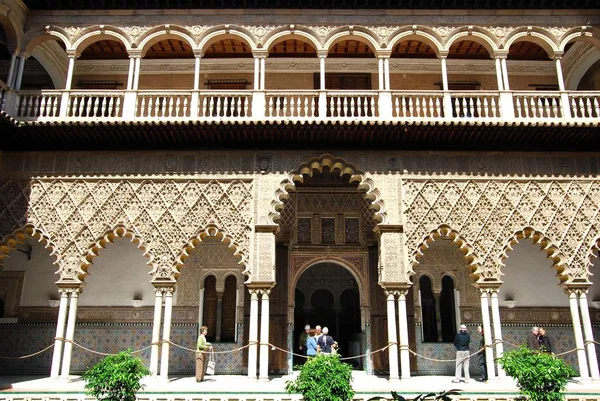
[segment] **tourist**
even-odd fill
[[[205,326],[200,327],[200,333],[197,344],[196,359],[196,370],[195,374],[197,383],[203,381],[207,366],[206,361],[206,351],[212,350],[212,345],[206,340],[206,336],[208,332],[208,328]]]
[[[483,328],[480,324],[477,329],[481,337],[480,340],[480,348],[478,354],[478,364],[481,374],[481,378],[478,380],[482,382],[487,382],[487,368],[486,364],[485,345],[485,340],[484,335]]]
[[[545,329],[540,327],[538,331],[538,335],[539,347],[542,352],[551,353],[553,352],[550,338],[547,335]]]
[[[302,354],[302,355],[306,356],[306,343],[308,336],[308,334],[311,328],[309,324],[305,325],[304,330],[300,335],[299,340],[299,348]]]
[[[315,328],[316,332],[315,338],[318,342],[319,339],[322,335],[322,327],[319,325],[318,324]]]
[[[535,350],[539,350],[540,346],[539,340],[538,338],[539,332],[539,328],[535,326],[534,326],[528,336],[528,338],[527,345],[529,349]]]
[[[469,369],[469,352],[470,336],[467,332],[466,325],[462,324],[460,326],[460,331],[455,335],[454,345],[456,349],[456,354],[455,379],[451,382],[458,383],[462,381],[468,383],[470,378]],[[461,368],[464,372],[464,378],[461,379]]]
[[[319,339],[318,337],[317,343],[319,347],[321,353],[327,354],[331,354],[332,348],[334,341],[332,337],[328,335],[328,328],[324,327],[322,331],[322,335]]]
[[[307,340],[306,345],[306,355],[309,357],[316,356],[317,354],[317,341],[315,337],[316,335],[316,330],[314,329],[310,329],[309,331]]]

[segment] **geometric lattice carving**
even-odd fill
[[[441,225],[445,225],[467,242],[473,253],[473,263],[480,281],[500,281],[500,268],[507,246],[520,236],[531,236],[545,248],[553,259],[559,273],[565,270],[561,280],[571,283],[588,284],[591,245],[600,237],[599,225],[600,181],[562,181],[554,180],[542,181],[458,180],[405,180],[404,185],[404,200],[406,219],[405,231],[408,249],[412,251],[413,263],[417,263],[418,250],[424,240]]]
[[[345,218],[345,244],[358,244],[360,241],[359,218]]]
[[[253,183],[239,180],[226,181],[170,180],[159,181],[149,180],[33,180],[30,187],[31,196],[28,221],[48,235],[54,242],[61,257],[61,281],[77,281],[83,279],[85,273],[81,266],[83,256],[108,232],[119,226],[123,227],[147,244],[147,250],[150,255],[155,279],[173,280],[176,272],[174,265],[184,246],[204,228],[212,223],[226,231],[230,246],[245,261],[248,255],[249,237],[249,228],[251,221],[250,203]]]

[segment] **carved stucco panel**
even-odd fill
[[[414,257],[419,246],[428,234],[444,224],[455,230],[473,246],[482,277],[500,279],[499,267],[503,250],[515,233],[527,227],[531,227],[540,232],[565,256],[569,281],[578,280],[587,283],[590,245],[596,237],[599,220],[598,210],[600,203],[600,181],[525,181],[471,180],[406,180],[404,184],[404,211],[406,218],[405,226],[407,251]]]
[[[61,276],[63,280],[77,281],[77,277],[82,275],[81,262],[92,245],[108,231],[120,225],[132,230],[148,244],[149,253],[153,256],[154,278],[171,279],[175,259],[184,245],[211,221],[224,230],[230,235],[243,260],[247,258],[250,242],[252,182],[236,180],[229,181],[161,180],[100,180],[87,181],[53,180],[34,180],[31,184],[31,202],[28,221],[44,230],[55,242],[65,264]]]

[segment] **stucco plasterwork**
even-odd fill
[[[21,186],[12,180],[1,186],[5,199],[13,199],[2,212],[3,219],[0,227],[3,238],[26,223],[38,228],[54,242],[55,252],[59,254],[60,280],[64,282],[77,282],[85,277],[85,266],[90,263],[84,258],[94,249],[102,247],[102,241],[107,233],[120,226],[129,231],[139,242],[143,242],[150,259],[154,280],[174,280],[176,259],[188,242],[208,227],[216,226],[225,228],[204,235],[226,238],[234,252],[244,264],[249,254],[252,188],[252,182],[239,180],[220,181],[174,180],[97,180],[32,180],[28,187]]]
[[[407,247],[412,254],[412,264],[418,263],[419,248],[426,244],[426,239],[441,226],[446,226],[460,235],[462,243],[466,242],[479,283],[500,283],[502,274],[500,270],[505,253],[511,242],[524,237],[531,237],[544,248],[552,259],[562,281],[571,284],[588,285],[590,245],[600,236],[599,224],[600,181],[566,181],[456,180],[408,180],[404,183],[406,223],[405,227]]]

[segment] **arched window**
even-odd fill
[[[217,314],[217,303],[216,278],[211,275],[205,278],[204,287],[205,291],[204,296],[203,320],[202,324],[208,328],[207,340],[213,342],[216,340]]]
[[[226,342],[235,342],[236,318],[236,301],[237,295],[236,291],[237,287],[237,280],[232,274],[225,279],[225,290],[223,296],[222,305],[221,328],[221,341]]]
[[[442,335],[442,341],[447,342],[453,342],[456,334],[456,319],[455,308],[454,285],[454,281],[452,277],[445,275],[442,279],[442,289],[440,297],[440,315]]]
[[[433,293],[431,279],[427,276],[423,275],[419,280],[421,304],[423,335],[423,342],[437,342],[438,340],[437,315],[435,298]]]

